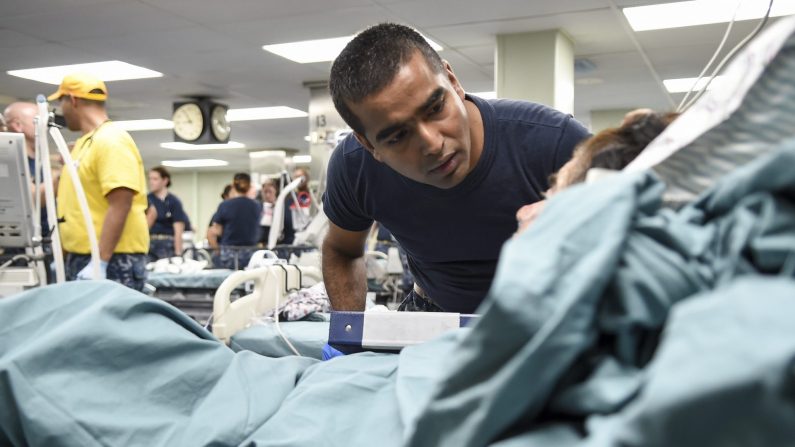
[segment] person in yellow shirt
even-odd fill
[[[129,134],[109,121],[105,106],[108,92],[104,82],[90,75],[81,73],[66,76],[55,93],[49,97],[50,101],[59,101],[68,127],[71,131],[78,131],[83,134],[76,142],[71,154],[77,168],[79,179],[84,189],[99,244],[100,258],[100,277],[94,277],[88,235],[77,197],[74,182],[68,171],[64,170],[59,184],[57,210],[63,248],[68,253],[66,269],[67,279],[110,279],[137,290],[143,290],[149,242],[149,235],[145,212],[147,207],[145,170],[137,147]]]

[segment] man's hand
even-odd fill
[[[152,205],[148,205],[148,206],[145,212],[148,226],[150,228],[153,226],[157,218],[157,212],[156,208]]]
[[[219,249],[219,243],[218,238],[223,232],[223,225],[213,222],[211,226],[209,227],[206,235],[208,242],[209,247],[217,252]]]
[[[530,224],[534,221],[544,208],[547,200],[543,200],[522,207],[516,212],[516,217],[518,224],[518,228],[515,234],[516,235],[520,234],[528,228]]]

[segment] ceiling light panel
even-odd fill
[[[288,118],[307,117],[307,112],[284,106],[275,106],[273,107],[241,108],[242,109],[229,109],[226,116],[228,121],[237,121],[260,120]]]
[[[169,167],[180,168],[212,167],[216,167],[225,166],[229,165],[229,162],[223,160],[213,159],[193,159],[191,160],[165,160],[161,162],[161,165]]]
[[[7,74],[14,76],[54,85],[59,85],[65,76],[71,74],[80,72],[90,74],[106,82],[113,81],[148,78],[163,77],[162,73],[124,62],[116,60],[112,61],[56,66],[27,69],[13,70],[7,71]]]
[[[172,121],[164,119],[143,119],[139,120],[132,120],[112,121],[118,127],[129,132],[132,131],[158,130],[173,129],[174,126]]]
[[[692,87],[697,78],[679,78],[677,79],[669,79],[662,81],[669,93],[685,93],[691,90]],[[708,90],[712,90],[712,89],[720,86],[726,79],[722,76],[718,76],[713,79],[708,88]],[[709,78],[701,78],[698,83],[694,91],[699,91],[703,89]]]
[[[241,149],[246,147],[245,144],[238,142],[231,141],[224,144],[192,144],[180,142],[165,142],[160,144],[161,148],[186,151],[193,150],[205,150],[228,149]]]
[[[279,44],[267,45],[262,46],[264,50],[288,59],[302,64],[306,63],[325,62],[334,60],[344,48],[355,36],[346,36],[334,38],[302,41]],[[426,41],[437,51],[441,51],[443,48],[435,42],[425,37]]]
[[[660,4],[636,7],[624,8],[623,12],[634,31],[641,31],[683,27],[728,22],[732,19],[738,0],[696,0],[690,1]],[[748,20],[762,18],[767,10],[769,0],[743,0],[737,12],[735,20]],[[770,15],[774,17],[795,14],[795,1],[774,1]]]

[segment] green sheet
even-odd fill
[[[264,322],[255,324],[231,337],[230,348],[235,351],[247,350],[268,357],[280,357],[294,355],[292,351],[279,334],[273,322]],[[282,321],[279,325],[284,334],[302,356],[318,359],[322,359],[322,348],[328,342],[329,321]]]
[[[653,445],[793,445],[795,440],[791,366],[795,357],[795,180],[795,140],[776,151],[732,173],[694,203],[677,212],[660,208],[661,184],[650,174],[621,175],[590,186],[576,187],[555,197],[530,231],[506,244],[493,287],[477,324],[396,354],[355,354],[325,362],[299,357],[270,358],[247,351],[235,352],[170,305],[109,282],[80,282],[42,288],[0,300],[0,445],[65,446],[123,445],[378,446]]]
[[[146,282],[156,288],[178,288],[189,289],[193,288],[210,289],[217,289],[221,284],[235,270],[221,269],[210,269],[192,273],[186,273],[150,272],[148,273]]]

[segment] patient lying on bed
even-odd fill
[[[606,129],[579,144],[575,149],[573,157],[555,174],[549,179],[550,189],[544,194],[548,197],[572,185],[584,182],[592,170],[618,171],[624,168],[632,161],[674,120],[678,117],[679,113],[656,113],[650,109],[638,109],[627,114],[619,127]],[[546,201],[540,201],[520,208],[516,214],[518,225],[517,234],[522,233],[544,208]]]

